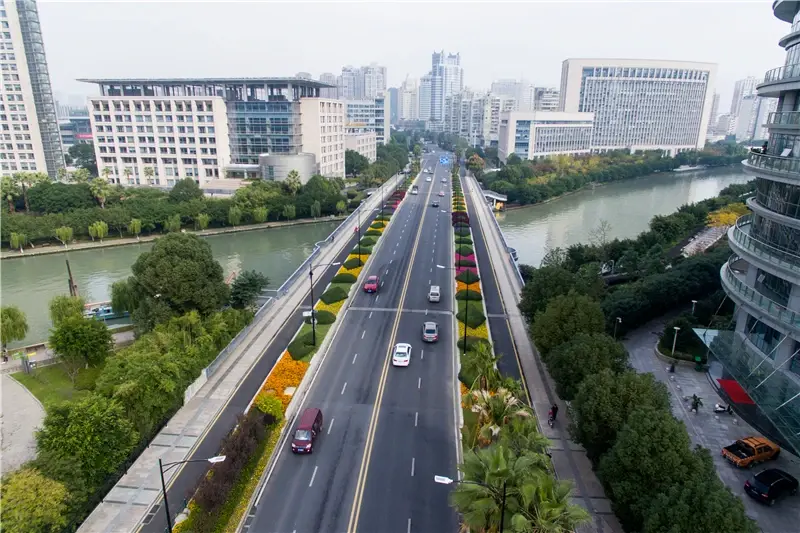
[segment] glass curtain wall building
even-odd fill
[[[756,88],[758,96],[777,99],[777,110],[767,116],[769,139],[764,147],[754,149],[743,163],[745,170],[756,178],[756,193],[746,201],[753,214],[742,216],[728,232],[729,244],[734,253],[721,270],[722,287],[736,305],[735,331],[697,330],[700,336],[722,364],[725,374],[735,379],[753,400],[757,409],[754,425],[785,446],[800,451],[800,208],[800,63],[800,1],[776,1],[773,5],[774,16],[792,24],[790,31],[778,43],[787,50],[786,65],[769,71]]]

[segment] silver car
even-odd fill
[[[434,322],[425,322],[423,325],[423,341],[428,342],[436,342],[438,339],[438,324]]]

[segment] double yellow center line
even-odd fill
[[[389,342],[387,355],[384,362],[379,382],[376,400],[372,412],[368,429],[365,448],[361,463],[356,487],[356,491],[350,515],[347,531],[349,533],[355,533],[357,530],[364,490],[365,488],[376,430],[391,358],[401,317],[401,311],[404,304],[422,229],[425,215],[425,207],[428,203],[434,187],[432,179],[431,186],[423,204],[422,215],[414,241],[408,269],[403,283],[398,310],[392,329]],[[434,178],[436,167],[434,167]]]

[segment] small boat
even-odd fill
[[[108,320],[127,317],[130,313],[126,312],[116,313],[110,305],[89,305],[84,312],[84,317],[89,318],[93,318],[96,320]]]

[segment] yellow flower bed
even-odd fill
[[[284,352],[263,387],[261,391],[274,391],[274,394],[281,400],[285,412],[292,396],[284,395],[286,388],[299,386],[310,364],[303,361],[296,361],[292,359],[288,351]]]
[[[332,313],[338,316],[339,312],[345,303],[346,299],[331,304],[327,304],[321,300],[316,304],[315,308],[319,311],[327,311]]]
[[[354,253],[351,253],[347,258],[348,260],[353,258],[357,258],[361,259],[362,263],[365,263],[369,255],[363,254],[359,255]]]
[[[383,226],[379,228],[370,227],[369,230],[374,231],[378,231],[382,233],[384,232],[385,228],[385,226]]]
[[[357,278],[362,270],[363,266],[360,266],[352,269],[348,269],[343,266],[342,266],[337,273],[338,274],[346,273],[351,274]]]
[[[481,283],[477,282],[473,283],[468,286],[465,282],[457,281],[457,292],[468,289],[469,287],[469,291],[476,292],[481,295],[480,284]]]
[[[462,322],[458,321],[459,334],[459,338],[463,338],[464,334],[464,329],[467,329],[467,336],[472,337],[476,337],[488,340],[489,336],[487,322],[485,322],[476,328],[468,328]]]
[[[459,382],[460,388],[460,392],[462,400],[461,403],[462,408],[466,408],[465,403],[463,400],[464,396],[465,396],[469,393],[469,389],[467,387],[463,382]]]

